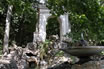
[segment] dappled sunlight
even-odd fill
[[[0,51],[0,69],[103,69],[104,67],[104,1],[102,0],[0,0]]]

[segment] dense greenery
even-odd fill
[[[71,23],[72,32],[70,34],[71,37],[73,37],[73,39],[78,40],[80,39],[80,34],[83,33],[84,33],[84,37],[90,42],[93,42],[93,44],[96,44],[102,41],[103,41],[104,37],[103,34],[104,36],[104,22],[103,24],[104,20],[104,8],[103,4],[104,6],[103,2],[104,2],[103,0],[48,0],[47,5],[50,10],[51,8],[51,13],[58,16],[65,13],[66,12],[70,13],[69,14],[69,19]]]
[[[85,39],[91,42],[91,41],[96,43],[96,44],[102,41],[103,41],[104,37],[104,22],[104,7],[103,0],[48,0],[46,4],[47,4],[47,6],[51,11],[52,14],[56,16],[60,16],[60,15],[65,13],[68,12],[69,14],[69,19],[71,24],[72,32],[68,35],[71,37],[73,37],[73,40],[78,40],[80,39],[80,35],[83,31]],[[18,45],[26,44],[27,42],[31,42],[33,37],[33,33],[35,30],[35,25],[37,22],[37,18],[36,13],[37,11],[36,6],[34,10],[33,6],[34,7],[35,6],[39,3],[35,0],[1,0],[0,3],[0,37],[0,43],[1,45],[3,40],[4,34],[5,21],[7,12],[8,5],[12,4],[13,6],[13,11],[11,23],[10,37],[10,41],[16,41]],[[50,35],[51,34],[53,33],[48,30],[52,27],[49,27],[48,26],[50,26],[52,21],[50,20],[48,25],[47,26],[47,33],[48,31]],[[54,23],[56,22],[58,24],[56,20],[52,19]],[[55,31],[59,30],[59,28],[57,29],[55,28]],[[52,32],[55,34],[58,34],[54,32]],[[55,27],[55,25],[53,26]]]
[[[0,3],[0,22],[1,20],[0,27],[0,34],[1,38],[0,39],[3,41],[4,32],[5,22],[7,10],[8,9],[8,5],[13,5],[13,11],[11,23],[10,30],[11,28],[10,33],[10,41],[16,41],[18,45],[26,44],[27,42],[31,42],[33,37],[33,33],[35,30],[35,25],[37,21],[36,14],[37,9],[34,8],[34,6],[38,3],[34,0],[1,0]]]
[[[71,33],[68,34],[69,37],[73,38],[73,42],[77,40],[81,39],[81,33],[85,34],[84,35],[84,37],[91,45],[95,44],[96,45],[101,44],[99,45],[104,45],[104,10],[104,1],[102,0],[47,0],[47,4],[46,2],[47,7],[52,11],[50,11],[55,17],[56,18],[52,18],[47,21],[48,23],[46,27],[47,35],[48,39],[51,35],[55,35],[58,34],[58,36],[60,31],[59,28],[59,23],[57,19],[57,17],[63,14],[68,12],[69,16],[69,20],[71,24]],[[36,26],[35,26],[38,21],[38,17],[37,14],[38,10],[37,7],[39,3],[37,0],[0,0],[0,50],[2,47],[4,35],[5,26],[6,22],[6,18],[8,7],[9,5],[13,5],[13,10],[12,17],[10,25],[10,37],[9,42],[15,41],[17,44],[18,45],[23,46],[21,45],[25,45],[29,42],[32,42],[33,38],[33,33],[35,30]],[[39,46],[38,46],[40,50],[40,58],[42,59],[47,58],[47,61],[50,61],[50,59],[54,59],[52,57],[63,55],[63,52],[59,51],[55,51],[54,47],[55,45],[58,46],[58,40],[53,40],[49,39],[51,40],[46,40],[46,42],[45,42]]]
[[[50,18],[48,21],[48,23],[46,27],[47,28],[46,33],[47,33],[47,37],[51,36],[52,35],[56,35],[60,36],[60,25],[57,19],[57,17],[52,17],[54,18]]]

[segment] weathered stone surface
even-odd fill
[[[37,58],[37,56],[36,56],[38,52],[39,51],[35,50],[35,46],[30,43],[29,43],[26,48],[19,47],[15,44],[14,43],[12,47],[9,47],[9,53],[7,54],[3,54],[3,55],[0,60],[0,69],[28,69],[32,67],[36,68],[34,67],[36,67],[38,63]]]
[[[66,62],[63,63],[58,65],[57,65],[53,67],[47,68],[48,69],[71,69],[71,67],[70,63]]]
[[[16,66],[16,61],[15,60],[11,60],[10,63],[3,63],[1,64],[0,62],[0,69],[18,69],[17,64]]]
[[[67,62],[65,62],[61,64],[57,64],[56,66],[48,68],[49,69],[104,69],[104,60],[100,60],[102,61],[90,61],[80,65],[81,64],[71,64]]]
[[[90,61],[85,63],[81,65],[77,64],[71,66],[73,67],[70,69],[104,69],[104,60],[100,60],[102,61]]]

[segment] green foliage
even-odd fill
[[[55,1],[51,0],[48,0],[47,3],[48,3],[47,5],[50,10],[51,8],[51,13],[53,13],[53,14],[58,16],[65,13],[65,12],[69,12],[69,20],[71,24],[71,28],[72,32],[68,35],[74,39],[72,40],[79,40],[81,36],[80,37],[81,33],[84,33],[84,38],[90,42],[93,42],[94,45],[94,43],[96,44],[100,42],[104,39],[104,30],[103,32],[104,28],[104,1],[102,0],[53,0]]]
[[[63,5],[67,5],[65,4],[66,2],[66,0],[48,0],[47,2],[47,6],[51,11],[52,14],[55,15],[59,16],[60,14],[64,14],[64,13],[66,10]]]
[[[101,54],[104,55],[104,51],[102,51]]]
[[[83,31],[85,39],[89,41],[96,41],[97,43],[102,41],[104,38],[104,22],[103,24],[104,20],[104,1],[102,0],[48,0],[47,2],[47,6],[51,11],[51,13],[57,17],[58,16],[65,13],[65,12],[69,12],[69,19],[71,23],[72,32],[69,36],[73,38],[74,40],[78,40],[80,39],[80,35]],[[12,4],[13,6],[13,11],[11,25],[10,37],[10,41],[14,40],[21,45],[22,43],[25,44],[28,42],[32,41],[33,31],[35,31],[35,25],[37,21],[37,19],[36,14],[37,10],[33,8],[33,5],[37,5],[39,3],[35,0],[1,0],[0,3],[0,22],[1,20],[0,27],[0,36],[3,38],[0,38],[0,40],[3,40],[4,30],[5,21],[8,5]],[[55,18],[48,20],[49,24],[47,26],[47,32],[49,32],[49,35],[54,34],[59,34],[59,27],[57,30],[56,27],[57,26],[59,25],[57,20],[55,19],[57,18]],[[53,30],[53,32],[51,31],[49,30]],[[54,26],[53,24],[54,22]],[[55,24],[56,22],[56,26]],[[52,26],[54,27],[51,27]]]
[[[8,5],[13,5],[13,10],[11,23],[10,34],[10,42],[12,41],[16,41],[18,45],[26,44],[27,42],[31,42],[33,38],[33,33],[35,30],[35,25],[37,21],[36,18],[36,9],[35,9],[32,7],[36,4],[35,0],[1,0],[0,3],[0,22],[1,20],[0,27],[0,33],[1,31],[0,35],[2,35],[2,38],[0,39],[3,39],[4,31],[5,20],[7,11]]]
[[[55,56],[58,56],[59,57],[64,55],[64,52],[62,51],[58,51]]]
[[[41,43],[39,47],[40,51],[40,58],[43,59],[48,59],[48,63],[52,58],[53,60],[53,56],[54,57],[57,56],[55,57],[60,57],[64,55],[64,52],[62,51],[60,51],[54,48],[54,44],[55,44],[54,40],[46,40],[42,45]]]
[[[46,27],[47,35],[47,37],[50,37],[52,35],[57,35],[58,34],[59,36],[60,30],[60,25],[57,19],[57,17],[53,17],[55,18],[50,18],[48,21],[48,23]]]
[[[43,59],[44,59],[44,57],[50,56],[48,55],[47,54],[49,50],[50,41],[48,40],[46,40],[42,45],[41,43],[39,47],[40,51],[40,58]]]

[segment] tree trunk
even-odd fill
[[[9,36],[10,27],[10,23],[12,12],[13,5],[9,5],[8,8],[6,19],[5,31],[4,38],[4,43],[3,47],[4,45],[3,49],[3,53],[8,52],[8,48]]]

